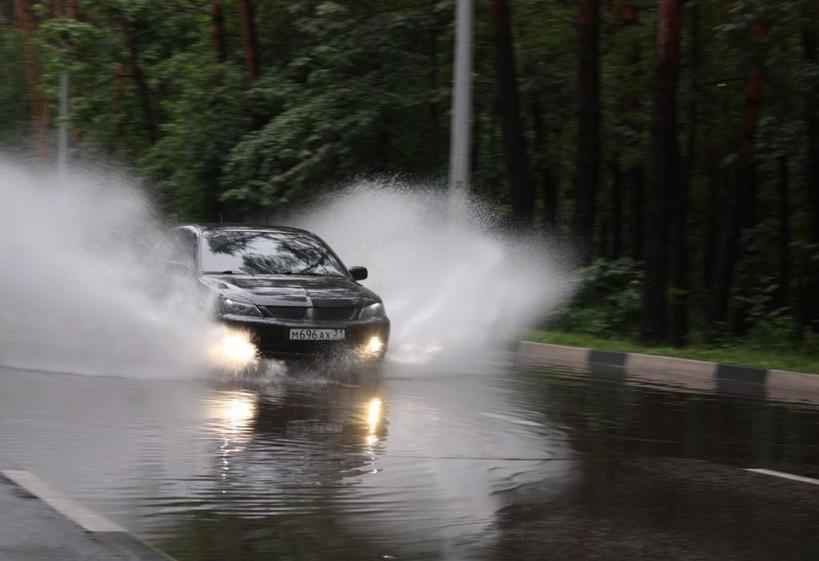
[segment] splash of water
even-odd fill
[[[495,352],[498,344],[512,339],[523,329],[540,320],[570,295],[571,287],[564,258],[559,251],[534,234],[502,232],[490,208],[473,201],[465,201],[453,208],[444,192],[401,184],[371,181],[360,183],[292,218],[291,222],[311,230],[323,237],[349,265],[366,265],[370,271],[370,279],[363,282],[382,296],[392,323],[390,359],[400,362],[424,362],[485,357],[487,352]]]
[[[169,291],[145,257],[150,249],[162,243],[165,227],[147,199],[127,181],[111,173],[75,171],[61,178],[0,161],[0,342],[0,364],[26,368],[113,375],[167,378],[194,375],[207,370],[208,347],[213,343],[216,328],[188,285]],[[566,297],[571,289],[558,254],[535,236],[501,234],[488,208],[469,201],[452,210],[444,193],[402,185],[363,182],[314,207],[292,220],[322,235],[349,264],[367,264],[372,276],[366,283],[384,298],[393,326],[390,356],[397,362],[427,362],[432,359],[479,357],[496,342],[509,340],[523,328],[541,318]]]
[[[163,226],[143,194],[122,178],[97,170],[93,173],[72,172],[66,178],[32,171],[0,160],[0,344],[0,363],[15,367],[109,375],[175,378],[202,372],[205,348],[214,326],[186,289],[164,290],[159,272],[148,267],[145,257],[148,251],[162,241]]]

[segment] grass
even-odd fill
[[[683,347],[645,345],[629,339],[607,339],[584,334],[549,331],[533,331],[526,334],[525,339],[531,341],[609,351],[631,352],[644,354],[668,356],[771,369],[779,369],[807,373],[819,374],[819,357],[802,354],[796,351],[770,350],[740,346],[710,347],[694,345]]]

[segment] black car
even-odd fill
[[[264,356],[280,358],[350,355],[377,361],[382,359],[387,349],[390,327],[381,298],[357,282],[367,278],[367,269],[363,267],[347,267],[326,243],[313,233],[297,228],[268,226],[184,225],[173,230],[174,254],[182,258],[172,266],[194,272],[197,280],[216,295],[216,313],[219,321],[249,333],[259,352]]]

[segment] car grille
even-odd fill
[[[322,321],[334,321],[351,320],[356,316],[358,309],[353,307],[315,307],[311,308],[307,307],[277,306],[264,306],[265,310],[270,317],[276,318],[298,320],[308,319]]]
[[[295,319],[300,320],[305,318],[308,308],[304,307],[271,306],[270,306],[265,306],[265,309],[270,316],[275,318],[290,319]]]
[[[353,318],[357,312],[357,308],[315,307],[313,310],[313,319],[318,320],[332,321],[345,320],[349,320]]]

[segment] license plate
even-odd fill
[[[301,328],[297,329],[289,329],[289,340],[308,341],[339,341],[345,339],[345,329],[322,329]]]

